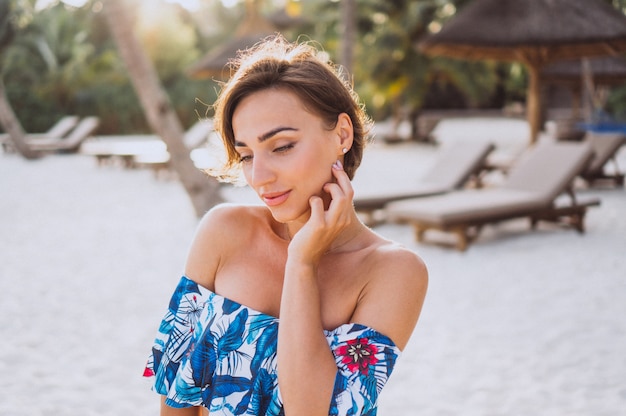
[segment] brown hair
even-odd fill
[[[246,97],[256,92],[270,88],[285,89],[297,95],[307,109],[322,119],[329,129],[334,128],[341,113],[346,113],[352,121],[354,138],[352,146],[344,156],[344,169],[351,180],[361,162],[364,146],[369,134],[370,120],[351,85],[342,79],[338,68],[320,57],[319,51],[308,43],[289,43],[280,34],[265,39],[250,49],[240,52],[236,60],[231,63],[232,75],[229,81],[225,83],[214,105],[215,113],[215,128],[222,138],[227,152],[226,172],[239,166],[240,159],[236,151],[232,120],[236,107]]]

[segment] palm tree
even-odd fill
[[[219,191],[219,184],[215,179],[209,178],[197,169],[190,158],[190,153],[183,141],[184,130],[160,82],[155,69],[138,39],[133,31],[134,25],[124,0],[109,0],[104,4],[105,17],[119,52],[127,68],[130,77],[145,113],[148,122],[152,130],[163,139],[167,146],[171,159],[171,163],[190,198],[197,215],[201,216],[211,207],[222,201]]]

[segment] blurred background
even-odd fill
[[[435,33],[470,0],[204,0],[137,0],[125,2],[132,16],[135,31],[156,69],[160,79],[183,125],[189,126],[197,120],[197,113],[205,114],[218,89],[216,82],[228,73],[220,69],[235,50],[249,46],[265,35],[279,31],[292,41],[303,35],[318,42],[333,61],[346,67],[371,116],[377,121],[390,120],[408,129],[405,134],[416,140],[424,139],[428,132],[420,131],[420,114],[430,110],[488,110],[507,111],[511,114],[524,112],[528,80],[527,71],[521,62],[470,61],[441,57],[427,57],[416,46],[428,34]],[[107,2],[94,0],[0,0],[0,66],[9,102],[23,126],[30,132],[44,131],[63,115],[95,115],[100,118],[99,135],[149,132],[148,124],[107,26],[103,9]],[[626,120],[626,86],[623,81],[604,89],[593,103],[592,113],[601,112],[616,120]],[[545,108],[571,108],[576,96],[568,86],[550,82],[543,85]],[[626,0],[602,0],[624,13]]]
[[[417,241],[412,226],[389,221],[376,224],[376,232],[419,253],[430,269],[430,286],[420,324],[381,400],[380,414],[399,416],[495,415],[590,416],[626,414],[626,279],[626,201],[623,183],[626,149],[626,0],[0,0],[0,129],[14,130],[0,135],[0,357],[0,416],[105,416],[158,414],[158,400],[140,377],[160,319],[178,277],[199,218],[214,203],[257,201],[250,189],[215,183],[197,169],[207,161],[193,156],[206,153],[215,138],[197,119],[212,116],[210,107],[229,71],[224,67],[236,52],[277,31],[290,40],[308,38],[318,43],[332,61],[343,66],[375,122],[375,137],[355,180],[374,193],[413,183],[435,165],[443,146],[480,141],[495,145],[491,169],[481,180],[488,187],[504,181],[508,164],[530,146],[529,109],[538,110],[538,136],[584,142],[590,125],[614,128],[623,139],[605,173],[616,174],[611,186],[592,186],[583,181],[575,192],[602,203],[589,210],[585,235],[544,226],[530,231],[525,217],[487,227],[468,251],[446,250],[444,235],[431,245]],[[475,44],[473,53],[450,49],[449,57],[423,49],[429,38],[434,49],[446,44],[463,11],[486,4],[478,17],[496,17],[489,22],[470,19],[460,32]],[[538,38],[535,56],[523,46],[500,46],[497,55],[518,50],[506,59],[486,59],[476,38],[486,35],[492,45],[514,45],[513,34]],[[77,135],[39,137],[62,122],[70,129],[86,120],[90,123]],[[577,54],[578,59],[557,59],[548,52]],[[42,158],[28,152],[28,146],[40,146]],[[506,22],[503,32],[496,32],[494,22]],[[541,5],[550,7],[550,12],[533,13]],[[506,17],[496,13],[508,8],[514,13]],[[199,130],[201,140],[185,140]]]

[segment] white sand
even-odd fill
[[[13,155],[0,155],[0,416],[156,415],[159,400],[141,377],[145,359],[172,290],[179,277],[186,251],[197,222],[185,193],[176,181],[156,181],[148,171],[130,171],[115,167],[97,167],[94,160],[84,156],[51,156],[31,163]],[[626,413],[626,192],[622,189],[582,191],[601,198],[602,206],[589,210],[586,235],[546,225],[531,233],[523,220],[486,228],[481,238],[464,253],[414,242],[409,226],[389,224],[376,228],[382,235],[398,240],[420,254],[429,266],[431,281],[423,314],[412,339],[381,398],[380,415],[478,415],[617,415]],[[376,144],[369,150],[357,180],[381,187],[406,175],[417,175],[431,163],[436,148],[412,145],[385,146]],[[509,144],[524,142],[524,124],[466,120],[442,123],[437,132],[442,141],[471,137],[510,140]],[[235,199],[247,199],[246,191],[228,193]],[[626,148],[620,154],[621,167],[626,167]]]

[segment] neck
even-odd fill
[[[354,220],[334,241],[326,252],[326,254],[338,253],[340,252],[351,251],[359,246],[358,239],[367,228],[358,218],[355,213]]]
[[[355,211],[353,212],[351,222],[332,243],[326,252],[326,253],[330,253],[342,251],[348,251],[352,248],[351,243],[355,242],[360,234],[368,228],[360,221]],[[296,220],[283,224],[283,232],[281,237],[289,242],[295,234],[304,226],[305,222]]]

